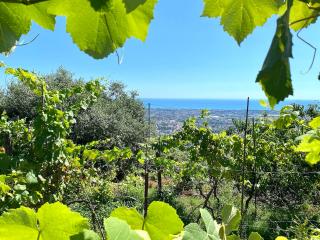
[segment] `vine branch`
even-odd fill
[[[289,24],[290,26],[294,25],[303,21],[308,21],[306,20],[314,19],[320,16],[320,13],[307,17],[294,21]]]
[[[22,4],[26,5],[30,5],[34,4],[49,1],[47,0],[0,0],[0,2],[11,3]]]

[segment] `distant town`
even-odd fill
[[[202,110],[176,109],[165,109],[155,108],[151,110],[151,119],[157,127],[157,132],[162,135],[166,135],[179,130],[182,126],[185,120],[191,117],[195,117],[200,116]],[[233,126],[233,120],[238,120],[245,119],[246,112],[243,110],[210,110],[210,115],[208,119],[210,125],[215,132],[219,132],[227,129]],[[276,117],[279,113],[276,111],[268,111],[257,110],[249,112],[249,118]]]

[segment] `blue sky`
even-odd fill
[[[261,67],[272,39],[275,29],[275,18],[270,19],[263,28],[257,28],[240,47],[230,36],[225,33],[217,20],[200,17],[203,7],[202,0],[159,0],[155,13],[155,18],[150,27],[149,35],[145,43],[132,39],[119,52],[124,55],[124,62],[118,66],[116,56],[112,55],[103,60],[95,60],[83,53],[73,44],[70,36],[65,33],[65,22],[64,18],[58,18],[55,32],[43,30],[35,25],[32,30],[23,40],[27,41],[33,38],[36,34],[40,33],[39,39],[27,46],[20,47],[9,57],[0,56],[1,60],[14,67],[19,66],[42,73],[52,73],[61,65],[72,72],[78,77],[89,79],[99,77],[104,77],[110,80],[124,82],[130,90],[137,90],[141,97],[152,98],[228,98],[243,99],[248,96],[259,99],[264,97],[259,85],[255,83],[255,77]],[[312,59],[313,50],[295,38],[294,54],[295,58],[292,63],[295,94],[294,99],[319,99],[320,83],[317,79],[320,69],[319,55],[312,70],[307,74],[303,74],[308,68]],[[317,46],[320,29],[319,25],[313,25],[302,33],[305,39]],[[9,80],[3,76],[2,85],[6,84]]]

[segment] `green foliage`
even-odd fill
[[[104,221],[104,225],[108,235],[108,239],[113,240],[146,240],[150,239],[150,238],[147,232],[141,231],[140,233],[136,230],[132,230],[128,224],[123,220],[114,217],[110,217]],[[143,238],[141,235],[142,233],[144,236]]]
[[[219,23],[223,26],[225,31],[229,33],[239,44],[250,34],[251,34],[256,27],[264,25],[268,18],[272,16],[273,14],[277,14],[281,1],[275,0],[276,1],[263,0],[259,1],[247,0],[230,1],[218,0],[204,0],[205,6],[203,16],[211,17],[215,18],[217,17],[221,17],[221,22]]]
[[[225,206],[222,211],[222,223],[220,224],[217,223],[206,209],[200,209],[201,218],[205,226],[205,230],[203,230],[199,224],[193,223],[190,224],[185,227],[185,231],[183,235],[183,240],[210,240],[241,239],[240,237],[231,233],[238,230],[241,218],[239,211],[232,206]],[[261,240],[263,239],[258,233],[254,232],[250,234],[248,240]]]
[[[316,22],[317,18],[311,16],[315,16],[318,14],[319,10],[320,3],[315,1],[308,1],[294,0],[290,15],[290,23],[294,23],[295,24],[291,24],[291,28],[296,31],[300,31],[299,30],[307,27],[311,24]],[[298,21],[304,18],[306,18],[306,20],[302,21]],[[308,4],[305,3],[307,2]]]
[[[282,1],[263,1],[241,0],[237,1],[209,0],[204,0],[205,6],[203,16],[215,18],[221,17],[221,24],[224,28],[239,44],[258,26],[262,26],[270,16],[276,14],[280,15],[277,22],[277,29],[270,48],[262,68],[257,77],[256,82],[260,83],[264,92],[268,98],[270,106],[273,108],[276,104],[293,94],[293,91],[289,59],[292,58],[292,36],[290,32],[290,27],[296,31],[307,27],[312,23],[316,22],[320,12],[319,2],[315,1],[290,0]]]
[[[237,209],[230,205],[226,205],[222,210],[222,220],[225,225],[225,230],[226,234],[230,234],[232,231],[236,231],[238,229],[241,218],[240,212]]]
[[[256,81],[260,83],[265,93],[269,100],[269,103],[272,108],[280,101],[284,100],[286,98],[290,95],[293,95],[293,91],[291,77],[289,58],[292,58],[292,35],[289,28],[290,11],[292,6],[292,2],[288,1],[287,10],[284,15],[279,18],[277,22],[277,27],[276,32],[269,51],[264,63],[262,69],[259,74]],[[257,10],[255,13],[259,15]],[[267,2],[273,2],[272,0]]]
[[[307,153],[306,158],[306,160],[311,166],[320,162],[320,117],[315,117],[309,124],[312,130],[311,130],[306,134],[299,138],[302,142],[297,146],[296,151],[303,152]]]
[[[172,239],[174,235],[179,234],[183,229],[183,224],[173,208],[169,205],[162,202],[152,202],[148,208],[148,214],[145,219],[134,209],[123,208],[119,208],[112,212],[111,216],[121,219],[125,221],[130,225],[132,229],[137,230],[143,230],[147,231],[151,238],[153,240]]]
[[[93,104],[90,104],[86,110],[83,109],[74,116],[75,122],[71,127],[70,137],[76,144],[85,144],[98,140],[105,141],[98,147],[110,149],[114,146],[121,148],[129,147],[134,150],[138,148],[139,143],[144,141],[146,128],[144,108],[142,103],[138,100],[136,92],[127,92],[123,84],[118,82],[113,82],[107,83],[101,82],[100,84],[104,89]],[[6,111],[10,120],[21,119],[26,118],[27,123],[34,120],[42,103],[42,99],[31,91],[29,87],[19,81],[14,81],[9,84],[7,92],[2,93],[0,107],[1,111]],[[57,91],[62,92],[66,89],[72,89],[78,87],[85,86],[85,82],[80,79],[75,79],[71,73],[60,67],[55,73],[42,76],[46,84],[49,91]],[[59,105],[59,109],[68,109],[77,102],[87,97],[88,93],[84,92],[64,99]],[[109,139],[108,142],[103,140]]]
[[[198,198],[199,202],[194,202],[190,214],[200,206],[212,212],[202,209],[200,213],[203,225],[193,223],[186,226],[183,232],[183,224],[173,208],[162,202],[154,202],[150,204],[146,219],[140,213],[143,194],[141,172],[138,168],[123,182],[113,182],[115,169],[112,164],[117,158],[131,157],[131,151],[124,149],[103,150],[98,148],[99,142],[94,142],[84,145],[70,145],[66,156],[80,165],[62,166],[67,169],[62,183],[68,182],[69,187],[65,191],[72,191],[72,195],[66,192],[64,202],[83,202],[88,205],[89,211],[85,211],[78,205],[74,207],[90,218],[94,230],[100,234],[99,236],[85,227],[74,234],[71,239],[104,239],[104,230],[99,228],[99,222],[110,213],[111,209],[124,205],[138,209],[124,207],[116,208],[104,222],[108,239],[197,239],[239,239],[238,230],[241,219],[239,211],[235,207],[228,205],[221,210],[220,202],[236,203],[240,192],[238,183],[243,181],[240,170],[243,159],[242,151],[243,143],[239,134],[230,135],[213,133],[206,120],[208,114],[204,111],[199,119],[189,119],[180,131],[171,136],[165,137],[153,144],[153,150],[159,150],[161,154],[155,154],[155,161],[153,162],[153,153],[146,156],[151,166],[151,171],[163,168],[171,189],[176,188],[172,181],[188,179],[199,192],[198,196],[192,191],[189,198]],[[304,172],[317,170],[319,168],[312,168],[304,162],[304,154],[295,153],[296,143],[295,138],[307,130],[318,127],[320,119],[316,118],[306,125],[310,118],[302,107],[296,105],[283,108],[278,118],[273,121],[263,118],[248,128],[245,165],[244,208],[244,222],[253,226],[247,232],[263,229],[279,227],[279,231],[261,231],[261,236],[254,232],[247,238],[252,240],[271,239],[286,232],[290,237],[294,236],[289,224],[285,223],[287,218],[293,219],[295,214],[309,216],[312,211],[315,216],[317,211],[312,206],[316,200],[319,183],[319,175],[309,175]],[[43,187],[41,178],[33,165],[28,165],[24,168],[18,167],[15,172],[10,171],[0,176],[0,197],[5,198],[30,196],[39,186]],[[258,204],[267,209],[265,219],[269,221],[261,225],[263,219],[253,218],[250,202],[256,190]],[[13,121],[17,124],[14,131],[19,137],[14,138],[16,145],[25,142],[24,137],[25,121]],[[1,125],[4,133],[13,128],[4,115]],[[222,196],[221,184],[226,188],[230,186],[232,199]],[[187,152],[187,158],[175,157],[176,150]],[[106,162],[111,169],[104,169],[94,166],[100,162]],[[311,230],[313,235],[309,235],[309,225],[305,225],[308,236],[317,236],[317,228]],[[179,206],[167,196],[161,195],[175,206]],[[33,205],[26,201],[19,201],[38,208],[41,202]],[[53,211],[51,219],[59,212]],[[51,188],[45,188],[44,192],[48,193]],[[9,151],[20,151],[17,147]],[[275,227],[272,221],[279,222]],[[167,173],[166,168],[173,169]],[[31,240],[34,234],[31,230]],[[175,173],[180,177],[174,178]],[[48,160],[40,164],[52,161]],[[37,216],[41,213],[39,209]],[[59,231],[53,227],[54,231]]]
[[[277,118],[270,119],[266,117],[255,119],[254,129],[250,120],[247,133],[246,157],[243,161],[243,142],[241,134],[244,130],[244,122],[239,119],[237,134],[215,133],[211,130],[206,121],[206,114],[199,118],[192,118],[186,121],[181,130],[170,136],[162,138],[154,145],[154,149],[161,152],[161,157],[156,157],[155,165],[162,167],[163,178],[170,179],[170,185],[173,192],[182,196],[199,199],[199,201],[193,204],[187,211],[191,217],[196,206],[207,207],[216,218],[228,215],[231,211],[223,213],[227,210],[220,211],[222,201],[238,205],[241,200],[236,197],[241,195],[242,170],[243,164],[245,169],[244,202],[244,209],[245,221],[252,221],[253,231],[261,230],[261,227],[276,228],[275,224],[266,224],[262,226],[254,221],[251,204],[256,195],[256,202],[272,212],[270,217],[263,214],[266,218],[281,222],[283,218],[293,219],[293,213],[305,215],[305,204],[313,206],[316,197],[320,179],[316,172],[320,168],[308,166],[304,160],[304,155],[296,152],[297,143],[295,139],[309,128],[306,124],[312,116],[317,114],[315,110],[304,109],[297,105],[284,107]],[[226,199],[222,192],[227,186],[231,186],[231,195]],[[266,231],[263,237],[271,239],[277,235]],[[178,150],[187,155],[183,158],[174,154]],[[286,230],[290,225],[283,223],[279,225]],[[178,186],[186,186],[181,191]],[[229,232],[229,225],[224,229]],[[192,229],[197,228],[192,225]]]
[[[98,234],[93,231],[85,229],[84,230],[79,233],[79,234],[71,236],[70,239],[71,240],[100,240],[100,238]]]
[[[145,3],[147,1],[145,0],[124,0],[125,5],[128,13],[129,12],[130,12],[137,8],[138,6]]]
[[[11,3],[1,3],[0,10],[2,18],[0,19],[1,33],[0,52],[9,52],[15,45],[22,35],[28,33],[30,29],[32,20],[47,29],[54,30],[56,16],[65,16],[67,19],[67,31],[71,36],[80,49],[95,58],[103,58],[107,56],[118,48],[123,46],[127,39],[133,37],[137,38],[144,41],[148,31],[148,27],[153,17],[153,9],[157,0],[133,1],[112,0],[108,2],[83,0],[80,2],[71,1],[49,0],[44,2],[29,5],[25,5],[19,1],[11,1]]]
[[[84,229],[88,228],[88,223],[86,219],[80,216],[80,214],[72,212],[65,206],[59,203],[52,204],[45,204],[36,213],[31,209],[23,207],[13,210],[11,210],[3,214],[0,218],[0,231],[1,239],[6,240],[35,240],[39,239],[46,240],[56,239],[67,240],[72,236],[79,233]]]
[[[8,52],[12,49],[23,34],[27,34],[30,30],[31,26],[31,21],[34,21],[44,28],[52,30],[54,29],[55,21],[55,16],[48,14],[47,11],[48,3],[39,3],[27,6],[22,4],[17,4],[2,2],[0,2],[0,10],[1,14],[0,23],[0,52]]]
[[[118,148],[102,149],[97,148],[102,142],[94,142],[84,145],[77,145],[69,138],[78,113],[89,107],[97,100],[103,89],[98,81],[93,81],[59,91],[50,89],[44,79],[34,74],[21,69],[6,68],[6,73],[13,75],[32,91],[37,96],[41,99],[39,103],[34,121],[16,120],[9,120],[5,113],[0,118],[0,131],[2,151],[0,158],[1,189],[0,197],[1,211],[13,207],[17,207],[21,205],[36,207],[43,202],[61,200],[71,177],[75,179],[84,177],[86,171],[80,171],[84,167],[93,174],[96,170],[93,165],[100,161],[110,165],[115,161],[131,158],[133,152],[128,148],[122,149]]]

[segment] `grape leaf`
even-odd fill
[[[282,236],[278,236],[275,240],[288,240],[288,238]]]
[[[240,227],[239,226],[241,220],[241,216],[240,211],[231,205],[226,205],[222,210],[222,220],[225,225],[227,235],[236,230]]]
[[[104,220],[104,224],[107,234],[107,239],[112,240],[144,240],[140,235],[130,228],[126,221],[113,217],[108,217],[110,218]]]
[[[145,3],[147,1],[145,0],[122,0],[125,5],[126,9],[128,13],[134,10],[139,6]],[[91,4],[92,7],[97,11],[99,11],[106,7],[111,7],[109,6],[108,5],[110,2],[110,0],[89,0]]]
[[[202,16],[213,17],[211,18],[221,17],[221,25],[223,25],[225,31],[229,33],[239,44],[250,34],[251,34],[256,27],[264,25],[268,18],[274,14],[278,13],[281,2],[280,0],[276,0],[272,1],[268,0],[261,0],[257,1],[253,0],[236,0],[238,1],[230,0],[204,0],[205,5],[204,10]]]
[[[134,10],[139,6],[145,3],[147,1],[145,0],[123,0],[123,1],[125,4],[127,11],[128,12],[130,12]]]
[[[200,209],[201,218],[205,226],[205,231],[197,224],[196,223],[192,223],[188,225],[185,227],[185,231],[183,236],[183,240],[220,240],[220,237],[219,232],[221,228],[221,226],[214,220],[213,219],[210,213],[205,209]]]
[[[71,0],[67,1],[61,0],[52,0],[48,11],[52,14],[67,17],[67,32],[69,32],[75,44],[77,44],[80,49],[93,57],[99,59],[103,58],[114,52],[118,48],[122,47],[128,38],[135,37],[143,41],[144,41],[147,35],[149,25],[153,17],[153,10],[157,0],[146,0],[146,2],[137,7],[132,12],[128,13],[122,0],[110,0],[100,7],[98,11],[94,9],[88,0]]]
[[[124,207],[120,207],[116,209],[111,213],[111,217],[116,217],[120,219],[124,220],[130,225],[132,229],[137,229],[135,230],[142,229],[144,219],[143,218],[137,211],[136,209],[131,209]]]
[[[8,3],[0,2],[0,13],[1,11],[0,20],[0,53],[9,52],[11,48],[15,46],[17,41],[21,38],[22,35],[28,33],[30,29],[32,20],[39,24],[41,26],[47,29],[53,30],[55,25],[55,18],[53,15],[47,14],[46,7],[47,9],[48,3],[46,2],[29,5],[20,4],[12,3]]]
[[[70,240],[100,240],[100,238],[98,234],[93,231],[85,229],[81,232],[77,234],[70,237]]]
[[[221,16],[226,5],[227,1],[223,0],[204,0],[205,6],[202,15],[204,17],[209,17],[214,18],[219,17]]]
[[[210,240],[207,234],[199,225],[195,223],[191,223],[185,227],[185,231],[183,236],[183,240]],[[219,237],[218,239],[220,239]]]
[[[252,232],[249,236],[248,240],[262,240],[264,239],[260,236],[261,235],[256,232]]]
[[[10,210],[2,215],[0,218],[0,232],[1,240],[36,240],[38,236],[37,222],[36,213],[32,210],[28,208],[22,207],[18,209]]]
[[[170,236],[179,234],[183,229],[183,223],[180,219],[176,212],[176,210],[166,203],[156,201],[152,202],[148,208],[148,214],[144,222],[144,230],[146,230],[150,236],[152,240],[158,240],[169,239]],[[143,217],[137,212],[138,211],[123,207],[112,212],[111,216],[118,218],[125,221],[129,224],[132,229],[137,230],[142,229]]]
[[[309,126],[313,129],[318,129],[319,128],[320,130],[320,117],[317,117],[313,119],[309,124]]]
[[[272,108],[278,103],[283,100],[290,95],[293,95],[293,90],[291,76],[290,65],[289,58],[292,58],[292,35],[289,28],[290,7],[284,15],[280,17],[277,21],[277,29],[270,48],[262,68],[257,77],[256,82],[260,83],[267,97],[268,97],[269,103]]]
[[[67,207],[60,203],[49,204],[47,203],[41,207],[37,214],[31,209],[23,207],[18,209],[10,210],[2,215],[0,218],[0,232],[1,240],[57,240],[55,239],[64,240],[69,240],[70,237],[89,227],[87,220],[78,213],[73,212]]]
[[[1,198],[2,194],[4,194],[8,193],[11,189],[11,187],[6,184],[6,177],[7,179],[6,175],[0,175],[0,196]]]
[[[219,231],[220,227],[216,221],[214,220],[213,219],[209,212],[205,209],[200,209],[200,211],[201,217],[205,225],[206,229],[206,231],[207,235],[214,239],[219,239]]]
[[[169,235],[176,235],[180,233],[183,229],[183,223],[180,219],[176,212],[176,210],[169,205],[163,202],[153,201],[148,208],[148,214],[145,220],[145,229],[149,234],[152,240],[160,240],[167,239]]]
[[[294,0],[293,3],[290,14],[290,26],[293,30],[297,31],[310,25],[311,24],[316,22],[317,18],[318,17],[310,18],[310,17],[318,15],[320,10],[310,9],[307,4],[302,2],[298,0]],[[320,3],[315,3],[311,5],[310,6],[314,8],[318,8],[320,7]],[[302,21],[300,20],[305,19],[307,20]]]
[[[84,229],[89,229],[88,221],[84,218],[78,213],[70,211],[70,209],[64,205],[60,203],[49,204],[47,203],[40,208],[37,214],[38,219],[39,223],[39,229],[43,240],[57,240],[55,239],[64,240],[69,240],[70,236],[74,235],[80,232]]]
[[[29,5],[20,5],[21,8],[24,8],[25,13],[26,12],[30,19],[34,21],[42,27],[53,31],[55,27],[55,16],[47,13],[47,9],[50,4],[48,0],[47,2],[43,2],[35,4]]]
[[[311,165],[317,164],[320,160],[320,117],[317,117],[310,121],[309,126],[313,129],[306,134],[300,137],[299,140],[301,140],[300,144],[296,147],[296,151],[303,152],[307,153],[306,157],[306,161]]]

